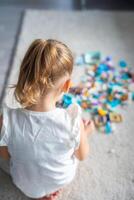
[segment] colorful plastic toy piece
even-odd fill
[[[82,92],[83,88],[81,87],[71,87],[69,90],[69,92],[75,95],[79,95],[83,93]]]
[[[84,109],[90,109],[91,107],[91,103],[87,101],[84,101],[84,99],[81,103],[81,107]]]
[[[115,99],[107,104],[111,105],[110,106],[114,108],[115,107],[121,104],[121,101],[119,99]]]
[[[101,116],[105,116],[107,113],[107,111],[101,108],[98,109],[98,114]]]
[[[108,100],[111,101],[113,100],[114,96],[115,95],[110,94],[112,95],[108,95]]]
[[[132,99],[134,102],[134,91],[132,94]]]
[[[66,94],[64,94],[63,99],[63,107],[65,108],[69,106],[71,103],[72,105],[72,95]]]
[[[122,60],[119,62],[119,66],[122,68],[125,68],[127,65],[126,61]]]
[[[85,92],[84,90],[83,96],[88,97],[90,96],[88,95],[90,95],[88,90],[86,90]]]
[[[122,122],[122,116],[120,114],[113,112],[112,111],[109,115],[111,123],[112,122],[116,122],[117,123]]]
[[[106,134],[110,134],[112,131],[111,123],[109,122],[107,122],[105,126],[105,130]]]
[[[121,97],[122,102],[123,101],[127,101],[128,99],[128,94],[123,94]]]
[[[91,65],[96,64],[100,61],[101,57],[101,56],[100,52],[89,52],[84,55],[84,59],[86,64],[90,64]]]
[[[94,122],[96,127],[98,128],[104,126],[106,123],[106,118],[107,117],[103,116],[104,117],[96,115],[94,117]]]

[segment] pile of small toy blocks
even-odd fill
[[[79,84],[75,87],[71,87],[69,93],[65,94],[61,102],[58,103],[65,108],[74,102],[77,102],[85,111],[89,112],[93,119],[97,129],[104,132],[108,134],[113,132],[113,123],[118,123],[122,121],[122,115],[116,112],[118,106],[122,106],[126,105],[134,100],[134,74],[131,70],[131,68],[127,65],[126,61],[120,60],[117,66],[114,66],[111,57],[107,57],[102,61],[100,52],[88,52],[76,58],[76,64],[84,68],[85,74],[81,76],[81,80]]]

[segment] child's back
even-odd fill
[[[11,156],[10,165],[10,169],[11,175],[15,184],[29,197],[37,198],[55,191],[56,190],[61,188],[72,180],[74,176],[78,160],[76,158],[74,154],[74,150],[77,146],[79,142],[79,138],[80,134],[79,131],[78,122],[80,115],[79,106],[73,105],[67,110],[59,108],[46,112],[41,112],[33,111],[21,108],[17,109],[11,109],[7,107],[3,107],[3,115],[4,119],[3,126],[7,132],[4,135],[3,140],[1,140],[1,144],[6,145],[8,144],[8,149]],[[71,112],[69,112],[74,110],[74,116],[71,116]]]
[[[73,57],[68,47],[60,42],[53,40],[42,40],[38,39],[33,42],[26,53],[21,65],[17,84],[15,86],[15,91],[14,93],[17,101],[21,104],[21,108],[13,109],[3,106],[2,116],[0,118],[1,137],[0,144],[0,155],[5,158],[10,160],[10,172],[16,186],[28,196],[32,198],[40,198],[58,190],[71,182],[74,177],[76,168],[79,160],[83,160],[88,155],[89,147],[87,140],[87,136],[91,129],[91,125],[83,123],[80,116],[81,110],[77,104],[73,104],[67,109],[57,108],[56,103],[62,96],[64,92],[67,92],[70,86],[70,78],[73,67]]]

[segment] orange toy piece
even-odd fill
[[[90,104],[86,101],[82,101],[81,106],[83,109],[87,109],[90,108]]]
[[[124,101],[128,100],[128,94],[124,94],[121,98],[122,101]]]

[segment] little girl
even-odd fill
[[[30,46],[25,55],[20,67],[20,71],[17,84],[16,83],[14,93],[16,100],[20,103],[21,108],[12,109],[4,105],[2,109],[2,113],[0,119],[0,126],[1,130],[0,139],[0,155],[4,158],[10,160],[10,173],[14,183],[25,195],[33,199],[55,200],[62,188],[71,182],[74,178],[77,166],[79,160],[83,160],[88,156],[89,148],[87,137],[92,131],[93,127],[93,123],[89,121],[83,122],[81,118],[81,110],[78,104],[73,104],[66,109],[56,107],[56,102],[61,98],[63,94],[69,90],[70,84],[70,78],[73,67],[73,60],[72,53],[66,45],[56,40],[50,40],[36,39]]]

